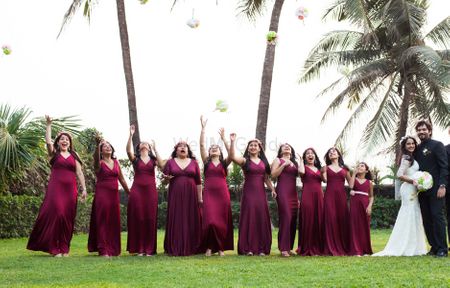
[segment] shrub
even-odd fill
[[[371,219],[371,228],[390,228],[394,225],[401,203],[400,201],[396,201],[392,198],[380,197],[376,197],[373,205]]]

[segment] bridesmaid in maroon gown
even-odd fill
[[[224,256],[224,251],[234,249],[233,236],[233,228],[230,199],[230,195],[226,179],[228,166],[231,162],[229,155],[225,160],[222,151],[219,145],[211,145],[207,153],[205,142],[205,129],[207,121],[202,116],[201,121],[200,148],[202,160],[204,164],[204,174],[203,209],[203,223],[204,245],[206,249],[206,256],[211,256],[211,253],[218,252],[220,256]],[[229,144],[225,138],[225,133],[223,127],[218,131],[229,154]]]
[[[134,178],[128,201],[127,218],[127,225],[128,229],[127,240],[127,251],[138,256],[150,256],[156,254],[157,242],[157,223],[158,195],[156,187],[155,173],[155,169],[158,163],[149,143],[145,142],[139,143],[133,152],[132,139],[135,130],[135,126],[131,124],[129,138],[127,144],[127,155],[134,168]]]
[[[77,177],[82,187],[82,201],[85,201],[87,195],[85,185],[85,181],[81,166],[82,162],[74,150],[72,144],[72,139],[70,134],[63,132],[59,133],[52,144],[51,135],[51,118],[46,115],[47,124],[46,131],[46,135],[47,151],[50,159],[51,171],[50,178],[45,196],[33,229],[30,235],[27,247],[30,250],[46,252],[57,257],[68,256],[69,252],[71,239],[73,234],[77,203],[77,184],[76,179]]]
[[[373,200],[374,202],[372,179],[371,173],[368,166],[364,161],[358,164],[355,172],[352,176],[350,187],[353,187],[350,193],[351,197],[350,204],[350,226],[351,236],[350,255],[369,255],[373,254],[371,245],[370,232],[370,217],[372,209]]]
[[[164,249],[166,253],[172,256],[187,256],[204,252],[201,246],[202,232],[201,213],[200,206],[203,202],[200,169],[193,155],[189,146],[186,142],[179,142],[175,146],[170,159],[166,163],[164,169],[164,176],[169,182],[167,216],[166,223],[166,229],[164,243]]]
[[[92,206],[88,244],[88,252],[98,252],[100,256],[108,257],[121,255],[121,238],[120,209],[118,183],[119,182],[127,193],[130,193],[121,171],[119,163],[114,155],[114,149],[109,142],[102,140],[99,144],[94,155],[94,163],[97,179],[94,198]]]
[[[262,256],[270,254],[272,239],[271,222],[265,190],[264,183],[269,187],[273,198],[276,198],[276,193],[270,178],[270,166],[264,153],[261,142],[257,139],[249,141],[245,151],[243,157],[235,156],[234,148],[236,136],[234,133],[230,135],[231,143],[230,155],[234,162],[243,168],[245,180],[242,194],[239,224],[238,249],[238,254],[243,255],[258,255]]]
[[[350,219],[347,201],[347,196],[345,188],[345,180],[349,183],[351,179],[349,171],[343,160],[340,151],[334,147],[328,150],[325,157],[326,166],[322,168],[322,178],[327,184],[324,199],[324,218],[325,234],[324,255],[340,256],[349,255],[350,233],[349,229]]]
[[[279,218],[278,247],[283,257],[289,257],[294,245],[297,226],[297,222],[299,203],[298,195],[296,187],[296,180],[299,172],[298,168],[298,164],[295,158],[295,152],[291,145],[287,143],[281,145],[278,151],[277,158],[273,161],[271,171],[272,180],[273,179],[277,181],[276,189]]]
[[[300,156],[299,168],[303,186],[301,197],[300,213],[299,238],[297,253],[302,256],[314,256],[323,254],[324,240],[324,228],[323,224],[324,202],[324,196],[321,184],[322,180],[320,171],[322,167],[316,152],[313,148],[309,148],[304,151],[302,158]]]

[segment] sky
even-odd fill
[[[181,0],[172,12],[170,0],[150,0],[144,6],[137,0],[125,0],[141,140],[155,139],[160,154],[169,156],[178,139],[188,140],[197,156],[201,114],[209,119],[206,134],[209,143],[218,141],[218,127],[224,127],[227,132],[236,132],[238,136],[238,149],[243,150],[248,140],[254,138],[261,78],[271,7],[267,6],[267,12],[253,23],[238,13],[236,1],[214,0]],[[47,114],[53,117],[77,115],[83,127],[96,127],[117,150],[119,158],[126,158],[125,148],[129,129],[127,98],[123,69],[115,1],[97,0],[90,23],[83,17],[81,8],[58,39],[57,37],[64,15],[72,0],[23,1],[0,0],[0,45],[10,45],[12,54],[0,56],[0,103],[8,103],[15,107],[29,106],[35,118]],[[344,24],[320,20],[324,10],[332,1],[297,0],[285,2],[280,19],[279,36],[276,51],[267,136],[267,152],[269,160],[275,157],[275,151],[280,143],[289,142],[299,153],[308,147],[315,147],[320,156],[331,146],[351,111],[344,109],[324,123],[319,123],[323,113],[334,95],[316,98],[320,91],[340,75],[335,71],[323,73],[317,81],[302,84],[298,83],[303,63],[311,49],[325,33],[335,29],[349,28]],[[358,139],[365,123],[361,124],[346,144],[348,163],[364,160],[381,168],[387,164],[384,156],[364,155],[358,146]],[[449,14],[447,0],[433,0],[429,12],[428,28],[434,26]],[[226,100],[230,108],[227,113],[213,112],[217,100]],[[308,8],[309,15],[303,23],[295,17],[295,10],[301,6]],[[447,131],[435,130],[434,137],[447,145],[450,141]],[[193,14],[201,23],[197,29],[191,29],[186,24]]]

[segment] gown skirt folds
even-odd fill
[[[278,177],[276,189],[277,196],[276,199],[278,207],[279,218],[278,247],[280,251],[290,251],[293,249],[297,227],[298,209],[298,196],[296,188],[296,180],[298,173],[297,167],[293,165],[286,166]],[[281,165],[285,162],[283,159],[279,159]]]
[[[46,193],[34,226],[29,238],[27,249],[37,251],[43,251],[55,255],[69,253],[70,243],[72,238],[77,207],[76,159],[71,155],[66,158],[58,154],[51,168],[51,173]]]
[[[323,255],[324,243],[324,196],[321,184],[322,180],[321,179],[320,170],[314,171],[306,165],[305,168],[305,172],[302,178],[303,188],[301,196],[299,235],[299,240],[297,252],[299,255],[308,256]]]
[[[102,256],[118,256],[121,252],[121,234],[120,211],[120,207],[118,187],[119,167],[118,161],[114,159],[114,165],[112,170],[102,161],[100,161],[100,169],[97,174],[97,179],[94,198],[91,215],[88,245],[88,252],[97,252]]]
[[[140,158],[136,158],[134,165],[134,170],[135,174],[128,201],[127,217],[128,231],[127,250],[131,253],[137,253],[151,255],[156,254],[157,240],[157,224],[158,202],[158,194],[156,189],[155,172],[156,165],[155,160],[151,159],[145,164]]]
[[[351,196],[350,205],[350,229],[351,233],[350,250],[350,255],[369,255],[373,253],[372,251],[370,233],[370,216],[368,216],[366,210],[369,203],[369,199],[370,181],[366,179],[361,185],[356,178],[353,189],[357,193],[353,196]]]
[[[204,252],[202,245],[202,224],[201,211],[198,202],[197,189],[197,185],[201,185],[201,179],[200,170],[197,162],[192,159],[190,163],[182,170],[173,158],[168,160],[164,169],[164,174],[174,176],[170,181],[168,193],[168,203],[166,225],[166,230],[164,242],[164,247],[165,253],[174,256],[187,256]]]
[[[350,222],[350,217],[347,202],[347,195],[345,189],[345,180],[347,172],[346,168],[342,168],[338,172],[334,172],[330,167],[326,167],[327,179],[327,185],[324,197],[324,221],[325,233],[324,254],[326,255],[341,256],[348,255],[349,249],[350,232],[349,228]]]
[[[241,209],[239,225],[238,254],[243,255],[251,253],[256,255],[263,253],[267,255],[270,254],[272,240],[271,223],[264,185],[265,179],[265,167],[262,160],[257,165],[251,160],[246,160],[250,162],[248,171],[244,171],[245,180],[243,188],[241,203]]]
[[[220,162],[217,166],[213,163],[209,161],[205,174],[205,179],[203,195],[203,215],[204,247],[212,250],[213,253],[220,251],[230,250],[234,250],[233,237],[233,228],[231,207],[230,200],[230,196],[226,179],[225,169]]]

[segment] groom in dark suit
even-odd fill
[[[415,128],[418,136],[421,142],[415,151],[414,157],[418,163],[421,171],[427,171],[433,176],[433,187],[426,191],[419,193],[419,199],[425,232],[431,248],[429,255],[434,255],[437,257],[446,257],[448,254],[448,247],[447,243],[445,219],[444,212],[448,170],[447,155],[443,143],[431,139],[432,131],[432,127],[430,123],[422,120],[417,123]]]

